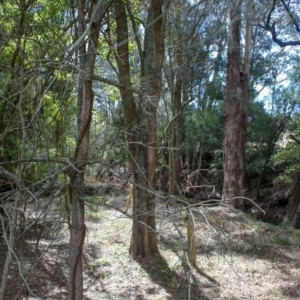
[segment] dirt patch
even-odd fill
[[[185,245],[178,232],[185,234],[185,225],[180,209],[172,207],[166,209],[163,202],[157,202],[157,221],[160,255],[150,260],[133,260],[128,253],[131,233],[130,209],[127,216],[120,211],[125,206],[126,196],[123,192],[115,193],[103,196],[92,195],[87,198],[86,223],[88,229],[84,250],[84,299],[90,300],[107,299],[141,299],[145,300],[182,299],[205,299],[300,299],[299,288],[300,266],[300,231],[267,224],[225,207],[203,208],[194,208],[194,216],[196,225],[197,255],[197,268],[189,272],[185,263]],[[65,217],[58,208],[52,211],[49,223],[42,232],[38,250],[36,250],[36,232],[33,225],[18,242],[16,252],[18,259],[13,261],[5,299],[10,300],[15,298],[19,291],[19,299],[68,299],[68,251],[69,233]],[[2,237],[0,251],[0,266],[2,271],[6,250],[4,239]],[[26,280],[28,286],[24,286],[19,271]]]

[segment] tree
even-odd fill
[[[228,44],[227,61],[226,90],[225,123],[224,154],[224,167],[223,201],[233,204],[233,206],[244,211],[244,150],[247,125],[247,104],[249,96],[248,90],[249,86],[250,55],[251,37],[251,25],[246,31],[246,41],[245,48],[244,65],[242,66],[240,55],[241,49],[240,42],[241,20],[242,0],[232,1],[229,5],[229,12],[230,18]]]
[[[179,188],[185,185],[183,179],[185,174],[189,176],[191,171],[195,171],[193,176],[188,179],[187,185],[198,186],[197,190],[201,184],[203,170],[208,166],[205,162],[206,153],[210,156],[219,151],[215,151],[215,145],[219,150],[223,126],[219,120],[222,113],[223,88],[222,84],[224,71],[222,62],[223,58],[225,35],[224,24],[226,13],[222,2],[211,2],[201,1],[193,4],[177,1],[173,10],[168,14],[167,23],[166,51],[167,55],[164,70],[165,80],[168,88],[164,92],[164,99],[166,110],[165,119],[161,118],[161,122],[165,124],[164,137],[168,142],[168,147],[169,193],[175,195],[179,193]],[[220,12],[217,17],[210,11],[212,6]],[[215,130],[221,132],[220,136],[214,136]],[[215,58],[216,48],[218,54]],[[205,173],[204,177],[208,179]]]
[[[270,33],[273,41],[282,48],[290,46],[300,46],[299,34],[300,32],[299,19],[299,15],[296,13],[299,12],[299,2],[287,2],[284,0],[273,0],[272,3],[266,13],[266,17],[262,21],[260,25],[263,29]],[[288,220],[292,220],[295,228],[300,228],[300,203],[299,199],[300,191],[300,173],[297,171],[295,175],[294,173],[294,178],[292,186],[292,202],[289,210],[286,217]],[[292,135],[294,141],[299,145],[299,140],[294,136]]]
[[[69,263],[69,299],[83,299],[82,257],[86,230],[85,224],[86,178],[95,170],[92,160],[106,169],[111,167],[111,158],[123,164],[128,158],[132,172],[133,196],[133,221],[130,252],[134,258],[151,257],[159,252],[155,215],[156,175],[159,171],[158,154],[163,154],[163,167],[169,171],[169,196],[181,196],[188,214],[188,246],[195,255],[194,231],[189,203],[183,198],[180,187],[187,185],[199,190],[185,195],[204,200],[208,193],[202,193],[203,183],[219,187],[224,153],[224,202],[244,210],[244,172],[253,172],[259,186],[265,171],[271,164],[270,158],[276,151],[279,137],[294,116],[299,78],[297,69],[291,76],[286,90],[283,86],[275,87],[280,74],[286,72],[286,62],[279,64],[279,56],[286,57],[284,51],[279,54],[273,50],[265,57],[271,46],[261,35],[265,29],[280,47],[299,45],[298,1],[270,0],[262,4],[256,1],[255,6],[265,13],[265,18],[256,29],[257,35],[252,39],[252,1],[168,1],[104,0],[51,1],[20,0],[16,1],[0,1],[0,183],[0,220],[8,250],[2,275],[0,299],[5,299],[5,289],[18,231],[23,232],[32,225],[25,218],[27,204],[38,200],[71,201],[71,209],[67,209],[70,234]],[[299,155],[299,128],[292,135],[291,150],[274,157],[289,171],[291,166],[294,185],[292,207],[288,217],[300,225],[299,176],[293,154]],[[256,46],[251,75],[255,72],[256,86],[251,78],[252,88],[258,90],[257,85],[272,87],[272,110],[268,111],[265,103],[253,103],[248,117],[247,105],[251,96],[249,91],[251,42]],[[227,3],[230,11],[230,17],[226,75],[226,19]],[[226,95],[224,152],[222,150],[224,99]],[[299,55],[294,55],[288,54],[289,64],[296,65]],[[247,151],[244,159],[245,129],[248,133]],[[242,47],[241,31],[247,35]],[[32,217],[34,224],[38,223],[40,216]],[[91,132],[92,120],[94,125],[94,137]],[[94,119],[93,111],[98,113]]]
[[[132,91],[131,78],[129,64],[128,28],[126,8],[123,1],[115,1],[116,29],[118,46],[117,51],[117,60],[119,72],[119,80],[122,85],[120,89],[126,125],[128,148],[134,184],[133,203],[133,225],[130,252],[133,257],[144,257],[151,256],[158,252],[155,218],[155,202],[153,191],[155,184],[155,172],[157,160],[157,140],[156,115],[161,93],[161,73],[164,55],[163,47],[164,37],[164,25],[163,2],[159,0],[154,0],[149,3],[147,20],[145,25],[144,46],[143,51],[137,32],[136,22],[128,2],[127,8],[135,35],[141,62],[141,70],[140,81],[141,83],[137,105]]]
[[[0,2],[1,29],[0,46],[1,56],[0,60],[1,68],[0,82],[1,86],[0,96],[1,100],[0,117],[1,153],[0,157],[1,165],[0,175],[1,179],[7,186],[5,190],[8,196],[0,205],[11,199],[11,204],[3,210],[5,214],[1,218],[1,227],[5,233],[5,225],[4,218],[8,219],[9,237],[6,236],[7,248],[7,254],[2,276],[2,280],[0,292],[0,299],[4,299],[7,279],[11,260],[15,255],[14,248],[19,228],[24,231],[26,206],[37,194],[33,185],[39,182],[45,183],[43,176],[48,176],[54,168],[42,157],[52,157],[49,150],[54,143],[43,140],[43,136],[37,133],[50,133],[49,126],[40,126],[41,124],[46,125],[48,120],[43,122],[47,113],[43,114],[43,102],[47,92],[51,90],[52,83],[60,83],[51,65],[52,60],[57,59],[59,51],[66,41],[62,34],[64,30],[61,25],[61,19],[57,18],[57,14],[63,12],[66,6],[63,0],[59,7],[51,4],[51,9],[47,9],[42,1],[18,1],[13,3]],[[57,99],[49,92],[48,96],[52,99],[54,106]],[[35,162],[42,162],[37,169]],[[36,18],[35,12],[40,12],[39,17]],[[45,22],[48,30],[45,35]],[[64,91],[60,93],[57,89],[56,93],[62,95]],[[52,43],[55,35],[56,43]],[[61,97],[69,101],[68,97]],[[45,57],[49,58],[47,63]]]
[[[92,1],[87,8],[84,1],[78,0],[78,32],[77,39],[74,44],[79,43],[78,53],[79,67],[81,71],[79,78],[78,90],[77,117],[77,134],[75,151],[73,159],[74,167],[69,171],[70,183],[70,199],[72,206],[72,215],[69,258],[69,266],[70,270],[69,279],[69,300],[79,300],[83,298],[82,252],[86,230],[84,218],[84,185],[85,181],[84,174],[89,152],[89,137],[94,99],[93,84],[92,80],[94,71],[97,53],[97,46],[99,38],[101,23],[107,10],[113,1],[109,0],[102,3],[96,1]],[[87,41],[86,39],[86,28],[90,29]]]
[[[300,41],[298,38],[300,31],[299,21],[299,17],[296,12],[299,11],[299,4],[297,1],[293,2],[282,0],[272,0],[271,5],[267,9],[266,16],[263,23],[259,25],[267,31],[271,33],[272,40],[281,47],[292,46],[300,46]]]
[[[168,155],[169,177],[169,195],[180,195],[180,181],[182,168],[181,157],[182,159],[184,136],[184,127],[182,99],[183,89],[183,75],[186,68],[183,64],[184,49],[183,46],[183,28],[181,28],[182,24],[183,8],[179,7],[175,10],[173,20],[170,15],[168,19],[169,26],[173,29],[168,31],[168,39],[173,42],[169,46],[169,70],[165,66],[165,72],[169,72],[168,84],[169,84],[171,97],[171,110],[170,119],[167,125],[166,133],[168,142]],[[171,52],[173,47],[176,51]]]

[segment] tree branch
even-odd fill
[[[282,3],[285,9],[289,15],[291,19],[292,20],[295,27],[296,31],[300,33],[300,29],[299,25],[291,12],[288,6],[287,5],[284,0],[281,0]]]
[[[292,134],[290,134],[290,137],[299,145],[300,145],[300,141],[297,137]]]
[[[276,22],[271,23],[272,14],[274,13],[277,4],[277,0],[273,0],[273,2],[268,14],[267,17],[266,21],[264,25],[261,25],[261,27],[270,32],[272,36],[272,40],[276,43],[281,47],[292,46],[300,46],[300,40],[296,41],[284,41],[278,38],[277,36],[276,27],[275,29]],[[285,2],[284,0],[280,0],[284,7],[284,8],[290,17],[294,25],[297,32],[300,32],[300,29],[299,25],[290,10],[288,6]]]

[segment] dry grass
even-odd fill
[[[88,198],[87,221],[88,229],[84,252],[84,299],[90,300],[107,299],[142,299],[147,300],[188,299],[188,291],[190,286],[191,299],[300,299],[300,254],[299,250],[300,232],[260,222],[250,217],[223,207],[195,210],[197,249],[197,267],[191,273],[187,272],[184,255],[184,246],[177,231],[185,232],[184,222],[179,212],[171,207],[167,212],[162,202],[157,204],[160,255],[150,260],[133,260],[128,253],[131,230],[130,212],[128,217],[119,211],[125,204],[125,196],[114,194],[105,197],[92,197]],[[24,243],[20,244],[17,251],[25,274],[40,255],[49,247],[28,282],[31,290],[30,296],[24,288],[20,299],[67,299],[67,284],[68,230],[66,226],[62,226],[58,236],[53,240],[53,229],[49,227],[45,232],[40,243],[39,252],[35,253],[35,240],[28,235]],[[18,278],[18,266],[14,262],[6,299],[13,299],[22,282]],[[0,256],[4,258],[4,246],[2,244]]]

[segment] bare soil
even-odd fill
[[[185,256],[185,241],[179,236],[186,233],[182,210],[172,207],[165,209],[165,203],[157,201],[157,225],[159,241],[160,255],[147,260],[133,260],[128,253],[131,233],[130,209],[127,215],[121,212],[126,202],[126,192],[116,189],[107,195],[95,195],[87,197],[86,224],[88,229],[84,249],[84,300],[114,299],[159,300],[170,299],[250,299],[300,299],[300,232],[289,228],[283,224],[277,226],[258,221],[250,216],[234,211],[227,207],[193,208],[196,227],[197,268],[189,270]],[[13,259],[5,300],[18,299],[68,299],[68,254],[69,232],[63,207],[56,203],[48,212],[46,217],[41,221],[33,223],[19,239],[15,252],[18,258]],[[0,241],[0,267],[1,275],[6,253],[6,245],[3,236]],[[38,208],[35,206],[28,209],[27,222],[35,218],[33,212],[44,211],[42,203]],[[36,246],[37,234],[42,229],[42,235],[37,251]],[[26,280],[27,287],[21,278],[20,273]]]

